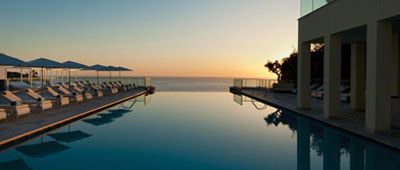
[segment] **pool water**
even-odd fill
[[[238,169],[242,170],[263,169],[279,170],[284,169],[391,169],[400,169],[400,153],[372,142],[289,112],[271,107],[244,97],[222,92],[159,92],[150,98],[133,100],[116,107],[81,120],[1,152],[0,157],[0,168],[15,169],[122,169]]]

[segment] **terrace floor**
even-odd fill
[[[66,106],[62,107],[58,107],[48,110],[36,113],[31,113],[24,117],[13,119],[9,119],[6,121],[0,123],[0,149],[6,148],[8,146],[20,142],[45,131],[51,130],[64,125],[68,123],[87,116],[121,103],[145,94],[146,90],[142,88],[139,88],[132,91],[120,92],[116,94],[104,96],[100,98],[95,98],[91,100],[85,101],[78,103],[73,102]]]
[[[337,119],[328,119],[323,116],[323,100],[314,98],[311,99],[311,110],[302,110],[297,107],[297,98],[296,94],[279,93],[275,93],[269,92],[265,89],[253,88],[239,89],[231,88],[231,92],[237,94],[245,96],[267,104],[275,107],[285,109],[316,120],[320,121],[335,127],[352,133],[369,139],[396,149],[400,150],[400,132],[398,129],[394,129],[391,134],[380,134],[374,133],[368,130],[364,127],[365,113],[353,111],[348,104],[343,103],[342,106],[343,118]]]

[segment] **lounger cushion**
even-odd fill
[[[0,109],[0,120],[3,120],[7,118],[7,115],[5,110],[4,109]]]
[[[15,109],[17,116],[25,115],[26,114],[30,113],[30,110],[29,105],[23,104],[24,105],[19,105],[15,107]]]

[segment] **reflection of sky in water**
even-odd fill
[[[162,92],[152,96],[152,102],[145,106],[141,103],[136,103],[131,112],[109,115],[114,113],[105,111],[86,119],[103,118],[111,121],[98,126],[82,121],[77,122],[68,127],[61,128],[56,132],[74,132],[79,131],[90,136],[69,142],[57,141],[69,148],[40,158],[29,157],[14,149],[5,150],[0,156],[0,162],[23,159],[27,165],[35,169],[147,169],[151,168],[162,169],[296,169],[298,156],[298,133],[309,133],[311,146],[310,153],[310,169],[322,169],[324,165],[323,153],[326,149],[331,153],[336,153],[333,148],[339,148],[340,160],[339,164],[342,169],[350,169],[350,146],[361,146],[351,144],[350,138],[361,139],[346,135],[317,123],[311,123],[306,119],[300,118],[290,113],[282,112],[270,107],[263,110],[257,110],[251,102],[244,102],[242,106],[234,102],[232,94],[226,93],[172,93]],[[48,136],[44,136],[19,146],[37,144],[56,140]],[[362,141],[363,145],[378,157],[382,155],[381,148]],[[400,160],[387,152],[384,159],[391,162],[393,169],[397,168],[394,162]],[[322,138],[329,138],[333,141],[324,145]],[[377,159],[377,165],[384,163],[383,159]],[[303,155],[308,147],[303,147],[301,151]],[[263,104],[255,103],[259,108],[263,108]],[[324,130],[333,133],[324,133]],[[304,160],[305,156],[299,159]]]

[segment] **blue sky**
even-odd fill
[[[297,20],[300,11],[298,0],[158,0],[11,0],[1,0],[0,13],[0,19],[2,23],[0,29],[0,51],[7,54],[28,60],[38,57],[45,57],[62,61],[67,60],[74,60],[90,64],[107,64],[128,66],[134,68],[137,75],[190,76],[239,76],[252,77],[269,76],[262,65],[267,61],[283,57],[293,50],[293,45],[297,45]]]

